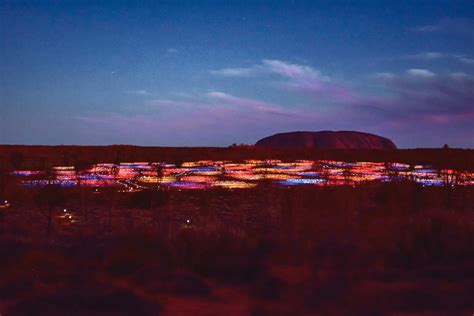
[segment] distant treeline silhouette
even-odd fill
[[[327,159],[345,161],[403,162],[414,165],[419,164],[427,164],[439,168],[451,168],[461,170],[474,170],[474,149],[434,148],[388,150],[323,150],[299,148],[292,149],[284,148],[262,148],[251,146],[209,147],[146,147],[126,145],[94,146],[39,146],[17,145],[0,145],[0,167],[4,169],[43,169],[59,165],[72,165],[84,167],[97,163],[104,162],[114,163],[138,161],[180,163],[184,161],[209,160],[223,160],[242,161],[248,159],[277,159],[286,160],[309,159]]]

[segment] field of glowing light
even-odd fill
[[[236,163],[228,161],[207,161],[185,162],[179,165],[158,162],[154,163],[138,162],[114,164],[106,163],[97,164],[86,170],[77,170],[72,166],[63,166],[53,167],[50,172],[31,170],[13,170],[12,175],[20,178],[24,187],[30,187],[56,185],[67,187],[80,185],[98,187],[112,186],[124,191],[165,188],[173,189],[201,189],[224,188],[228,189],[251,188],[263,181],[268,181],[275,184],[284,186],[315,185],[319,186],[356,185],[373,181],[385,182],[407,180],[426,186],[462,186],[474,184],[474,172],[463,172],[451,169],[436,169],[430,166],[398,163],[359,162],[351,163],[338,161],[316,160],[301,160],[290,162],[283,162],[279,160],[249,160],[242,163]]]

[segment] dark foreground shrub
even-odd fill
[[[160,293],[165,293],[183,296],[206,297],[211,295],[211,288],[203,279],[190,273],[178,272],[164,271],[159,267],[148,267],[137,272],[133,279],[134,279],[136,285],[153,294]]]
[[[131,292],[127,291],[115,291],[107,294],[97,295],[92,295],[82,294],[74,295],[38,296],[23,301],[11,307],[6,311],[5,315],[18,316],[43,315],[56,316],[68,315],[71,316],[82,316],[86,315],[91,316],[136,316],[159,315],[161,311],[160,304],[147,302],[141,300]]]
[[[285,288],[284,282],[277,278],[273,276],[269,275],[263,275],[253,282],[253,283],[249,293],[250,297],[252,298],[264,300],[277,300],[281,297],[283,289]]]
[[[11,278],[4,278],[0,283],[0,300],[8,299],[18,297],[18,296],[28,292],[32,288],[33,284],[32,280],[26,278],[21,276],[16,276]]]
[[[401,235],[394,240],[394,246],[387,257],[387,263],[392,266],[404,268],[411,268],[422,267],[428,265],[445,265],[454,266],[468,262],[474,262],[474,226],[468,221],[466,221],[456,215],[440,212],[441,213],[425,214],[425,218],[418,217],[400,229]]]
[[[175,244],[175,258],[178,264],[182,265],[203,276],[216,278],[222,281],[239,282],[247,282],[254,279],[264,271],[263,264],[264,251],[262,247],[262,243],[256,239],[244,234],[235,233],[222,229],[209,231],[188,229],[183,231],[176,239]]]
[[[143,236],[142,237],[132,236],[133,237],[123,240],[118,240],[109,246],[111,248],[104,258],[104,263],[106,271],[112,275],[117,277],[128,276],[132,274],[141,268],[147,263],[157,259],[159,253],[157,243]]]

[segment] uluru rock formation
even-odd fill
[[[352,131],[320,131],[316,132],[306,131],[299,131],[295,132],[279,133],[259,140],[255,145],[261,147],[282,147],[328,149],[366,149],[389,150],[397,149],[396,145],[389,139],[376,135],[367,133]]]

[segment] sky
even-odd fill
[[[155,146],[227,146],[234,143],[254,144],[258,139],[280,132],[293,131],[352,130],[372,133],[391,138],[399,148],[440,147],[447,143],[450,147],[474,148],[474,5],[472,1],[215,1],[10,1],[0,0],[0,144],[129,144]]]

